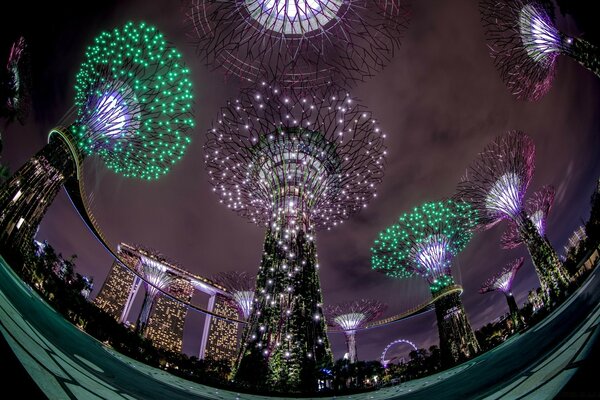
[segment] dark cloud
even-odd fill
[[[361,297],[375,298],[389,303],[388,314],[394,314],[427,300],[428,286],[417,278],[398,282],[370,270],[370,247],[378,232],[391,224],[403,212],[421,203],[452,195],[459,178],[479,151],[496,136],[509,129],[522,129],[534,138],[537,148],[536,172],[529,193],[548,183],[557,186],[557,198],[548,223],[549,240],[560,250],[570,234],[588,217],[590,196],[600,171],[598,156],[600,117],[598,113],[600,85],[594,76],[568,59],[561,58],[553,89],[539,103],[521,103],[509,95],[487,54],[476,1],[462,0],[446,1],[424,0],[416,2],[412,23],[392,64],[377,76],[353,90],[373,112],[387,132],[389,152],[385,176],[377,198],[366,209],[337,228],[318,234],[321,280],[325,301],[334,303]],[[210,189],[202,162],[204,134],[221,106],[239,90],[238,82],[225,82],[220,72],[212,72],[203,65],[186,35],[180,3],[170,1],[148,2],[136,0],[129,2],[95,2],[93,11],[87,11],[88,3],[45,6],[33,16],[30,4],[15,5],[3,15],[1,53],[18,34],[25,34],[33,52],[34,116],[25,127],[13,125],[3,136],[5,142],[3,158],[15,170],[43,146],[48,131],[72,102],[74,77],[85,46],[98,31],[131,20],[143,19],[159,27],[178,46],[194,73],[197,129],[187,155],[162,181],[148,183],[122,179],[106,170],[98,160],[88,160],[86,182],[96,216],[111,243],[137,242],[158,249],[193,272],[207,277],[223,270],[242,269],[255,273],[261,258],[263,229],[248,223],[221,205]],[[519,305],[526,300],[528,290],[538,285],[525,249],[502,251],[498,240],[505,226],[501,224],[476,236],[456,262],[455,275],[464,287],[463,301],[475,329],[507,311],[502,294],[477,294],[478,286],[510,260],[525,255],[527,262],[516,277],[514,292]],[[65,256],[77,252],[80,272],[93,275],[98,289],[112,261],[83,225],[63,193],[50,208],[37,238],[49,240]],[[387,326],[358,334],[359,358],[377,359],[386,344],[398,338],[407,338],[423,348],[438,343],[434,313],[429,313]],[[191,354],[197,353],[203,316],[192,316],[186,325],[185,350]],[[342,356],[345,342],[340,335],[331,335],[336,358]],[[572,29],[573,21],[563,18],[561,22]]]

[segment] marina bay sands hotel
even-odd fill
[[[167,273],[172,275],[169,286],[164,291],[189,303],[196,290],[209,296],[207,310],[228,317],[238,319],[238,311],[229,301],[230,295],[225,288],[206,278],[195,275],[141,248],[122,243],[118,247],[119,256],[131,268],[139,272],[141,263],[150,261],[159,264]],[[154,303],[144,334],[155,346],[176,352],[181,352],[183,347],[183,339],[184,325],[187,314],[187,306],[159,293]],[[131,309],[142,282],[140,278],[119,263],[115,261],[100,291],[94,301],[96,305],[111,315],[121,323],[129,322]],[[223,320],[207,314],[200,342],[199,358],[208,358],[233,362],[236,356],[239,328],[237,323]],[[134,322],[137,316],[132,316]]]

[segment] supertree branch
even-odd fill
[[[183,62],[181,54],[167,42],[161,33],[147,24],[130,22],[119,28],[100,34],[86,50],[83,62],[76,77],[74,106],[50,133],[48,144],[0,188],[0,247],[15,249],[31,245],[33,235],[46,211],[64,182],[73,179],[75,187],[81,174],[84,157],[99,156],[110,169],[122,176],[150,180],[161,178],[180,159],[190,141],[187,133],[193,127],[192,112],[192,90],[189,70]]]
[[[547,185],[532,195],[526,202],[525,211],[526,215],[534,224],[540,236],[545,237],[546,233],[546,224],[548,216],[554,201],[555,194],[555,190],[553,186]],[[514,221],[509,221],[508,226],[501,238],[501,244],[503,248],[508,249],[516,248],[523,243],[519,230],[519,226]]]
[[[243,271],[230,271],[226,272],[219,272],[214,278],[215,281],[227,289],[230,294],[233,304],[238,310],[244,319],[248,319],[252,310],[254,299],[255,285],[256,277],[249,274]]]
[[[482,286],[478,292],[482,294],[493,291],[499,291],[505,294],[509,294],[512,289],[512,285],[517,272],[522,266],[524,262],[524,258],[522,257],[514,260],[509,263],[498,273],[487,280]]]
[[[435,305],[440,341],[442,364],[446,366],[452,365],[479,352],[480,348],[471,327],[458,293],[447,289],[454,284],[451,269],[452,259],[463,250],[470,240],[478,223],[478,211],[462,200],[449,199],[437,202],[426,203],[401,216],[398,223],[381,232],[371,249],[372,257],[372,268],[385,273],[389,276],[399,278],[406,278],[417,274],[422,276],[428,281],[432,295],[436,297]]]
[[[1,107],[6,109],[6,113],[8,118],[8,123],[16,119],[23,125],[28,116],[31,106],[31,73],[30,58],[29,53],[25,39],[21,36],[11,47],[6,67],[7,76],[6,89],[6,99],[1,100],[6,102]],[[0,82],[1,85],[5,82]]]
[[[423,277],[428,281],[430,288],[434,293],[454,283],[451,272],[452,259],[465,247],[472,237],[472,232],[478,221],[477,212],[468,204],[462,201],[446,200],[441,202],[426,203],[401,216],[396,224],[380,233],[372,248],[372,268],[385,273],[389,276],[403,278],[417,274]]]
[[[346,341],[350,362],[354,364],[357,360],[356,335],[356,330],[364,326],[370,322],[376,319],[387,309],[387,305],[376,300],[368,299],[361,299],[350,302],[343,303],[326,307],[325,312],[330,326],[338,327],[342,329],[346,337]]]
[[[455,197],[471,204],[479,213],[480,228],[487,229],[504,219],[517,220],[521,218],[523,213],[523,200],[533,174],[535,166],[535,146],[532,139],[524,133],[519,131],[511,131],[498,137],[481,152],[477,158],[468,168],[464,176],[459,183]]]
[[[175,275],[170,273],[163,263],[152,257],[141,256],[138,266],[138,271],[144,278],[144,285],[146,290],[142,306],[136,325],[136,330],[143,334],[147,325],[154,303],[156,297],[160,290],[166,289],[175,279]]]
[[[494,291],[500,291],[505,295],[509,309],[512,322],[515,329],[517,329],[522,326],[522,320],[519,314],[519,309],[512,293],[512,287],[514,279],[518,271],[522,266],[525,258],[521,257],[510,262],[498,273],[487,280],[482,286],[479,291],[480,294],[483,294]]]
[[[190,35],[196,44],[199,54],[206,62],[246,81],[255,82],[277,79],[282,87],[304,90],[324,87],[333,83],[346,86],[374,75],[386,66],[399,46],[402,35],[408,25],[409,13],[404,0],[347,0],[234,0],[230,1],[208,0],[191,0],[186,18],[190,28]]]
[[[480,0],[480,10],[491,56],[505,83],[513,94],[521,99],[533,101],[537,100],[549,91],[554,77],[558,55],[563,54],[570,56],[600,77],[600,53],[596,47],[582,39],[567,37],[555,27],[553,4],[545,0]]]

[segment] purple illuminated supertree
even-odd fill
[[[376,300],[366,299],[362,299],[326,307],[325,312],[330,326],[334,327],[338,327],[343,330],[346,337],[346,341],[349,359],[350,363],[355,363],[357,360],[356,331],[377,318],[387,309],[387,305]]]
[[[224,204],[242,216],[267,228],[262,260],[258,273],[254,305],[244,336],[235,379],[278,390],[317,390],[317,366],[326,364],[331,358],[322,307],[315,239],[316,230],[339,225],[352,214],[364,208],[376,194],[376,188],[384,173],[384,135],[369,112],[343,90],[326,96],[301,96],[297,90],[284,94],[278,88],[266,85],[244,91],[239,99],[231,102],[219,113],[217,122],[209,132],[205,152],[205,162],[213,189]]]
[[[401,216],[398,222],[380,233],[372,248],[372,268],[394,278],[406,278],[418,275],[427,280],[434,301],[438,326],[442,362],[445,366],[454,364],[479,352],[480,348],[469,322],[460,297],[462,290],[454,281],[451,269],[452,261],[467,245],[473,234],[473,230],[477,224],[477,212],[468,203],[449,199],[436,202],[426,203]]]
[[[11,48],[6,66],[6,82],[0,82],[4,87],[1,91],[3,94],[2,100],[3,104],[0,107],[1,114],[7,118],[6,125],[17,119],[23,125],[28,115],[31,105],[31,79],[29,57],[25,38],[21,37],[14,43]]]
[[[569,56],[600,77],[600,54],[596,47],[583,39],[568,37],[557,29],[554,22],[553,2],[542,0],[480,0],[480,10],[491,56],[503,79],[513,94],[521,99],[535,101],[547,93],[550,89],[555,72],[557,57],[561,54]]]
[[[486,281],[482,286],[478,292],[482,294],[494,291],[499,291],[505,294],[514,328],[517,329],[522,326],[522,322],[517,304],[512,293],[512,285],[517,272],[522,266],[524,262],[524,258],[522,257],[512,261],[507,265],[498,273]]]
[[[560,296],[569,285],[567,275],[556,253],[547,239],[540,234],[533,221],[527,215],[523,205],[524,197],[534,172],[535,146],[531,138],[521,131],[511,131],[498,137],[480,153],[478,158],[471,164],[458,186],[456,197],[470,203],[480,213],[480,228],[486,229],[505,219],[511,221],[517,226],[521,239],[527,246],[544,292],[553,297]]]
[[[254,300],[255,284],[255,277],[243,271],[229,271],[227,272],[219,272],[214,278],[215,281],[227,289],[227,290],[231,295],[231,301],[235,307],[246,321],[248,319],[252,310]]]
[[[408,12],[403,0],[286,0],[193,0],[187,16],[200,55],[211,65],[223,68],[226,72],[251,82],[277,80],[281,88],[312,89],[333,83],[345,86],[373,75],[385,67],[400,44],[400,38],[408,23]]]
[[[525,213],[535,226],[540,236],[546,237],[546,224],[547,218],[554,201],[555,194],[555,190],[553,186],[547,185],[532,195],[526,202],[525,209]],[[501,238],[501,244],[503,248],[508,249],[515,248],[524,243],[522,238],[521,238],[517,224],[512,220],[510,220],[507,228]]]
[[[137,268],[139,273],[144,277],[144,285],[146,289],[141,309],[136,324],[136,330],[142,335],[144,334],[156,297],[160,291],[168,288],[170,284],[174,281],[175,275],[171,274],[163,263],[157,258],[150,256],[141,256],[140,261]]]

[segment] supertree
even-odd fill
[[[544,0],[480,0],[480,8],[490,54],[504,81],[512,93],[520,99],[532,101],[537,100],[549,91],[555,74],[557,57],[562,54],[569,56],[600,77],[600,55],[597,47],[580,38],[568,37],[557,29],[554,22],[553,2]]]
[[[50,131],[48,144],[19,170],[0,190],[0,248],[17,248],[29,244],[41,219],[63,183],[70,179],[79,179],[84,158],[95,155],[103,159],[108,168],[125,177],[153,180],[161,177],[181,158],[190,140],[186,133],[193,125],[192,114],[192,88],[189,71],[183,63],[181,54],[164,40],[163,34],[148,24],[128,22],[125,26],[100,34],[86,50],[84,60],[76,77],[74,106],[56,127]]]
[[[376,194],[376,188],[384,173],[384,135],[369,112],[344,91],[322,97],[318,95],[302,96],[295,90],[284,94],[277,87],[264,84],[260,88],[243,91],[239,99],[231,102],[219,113],[217,122],[208,133],[205,158],[211,184],[223,203],[240,215],[267,228],[262,259],[257,278],[254,306],[244,336],[235,379],[272,389],[313,391],[317,389],[317,369],[331,361],[331,357],[322,310],[315,237],[316,229],[334,227],[365,206]]]
[[[247,81],[254,82],[277,80],[281,88],[313,89],[334,83],[345,86],[373,75],[385,67],[400,44],[400,39],[408,23],[408,11],[404,0],[234,0],[230,1],[210,0],[192,0],[187,16],[198,51],[208,64],[220,67],[230,74]]]
[[[6,66],[5,78],[0,83],[3,86],[0,91],[2,94],[0,109],[0,114],[7,118],[5,126],[17,119],[23,125],[29,113],[31,106],[31,80],[29,56],[26,42],[24,37],[20,37],[17,41],[12,44],[9,54]]]
[[[138,271],[144,278],[145,293],[141,309],[136,324],[136,331],[142,335],[144,334],[156,297],[160,291],[167,289],[171,283],[175,280],[175,275],[171,274],[163,263],[151,256],[150,257],[142,256],[137,267]]]
[[[343,330],[346,337],[346,343],[348,351],[350,363],[355,363],[357,359],[356,331],[377,318],[387,309],[387,305],[379,301],[370,299],[360,299],[335,305],[327,306],[325,310],[329,325],[333,327],[338,327]]]
[[[480,228],[486,229],[505,219],[513,222],[518,228],[519,234],[529,251],[543,290],[548,296],[554,298],[561,295],[569,284],[567,275],[555,251],[547,239],[540,234],[533,221],[527,215],[523,205],[524,197],[534,172],[535,156],[535,146],[532,139],[521,131],[511,131],[503,135],[499,136],[480,153],[478,158],[471,164],[458,186],[456,197],[468,202],[480,213]]]
[[[235,307],[246,321],[249,317],[253,307],[255,286],[255,276],[252,276],[246,272],[240,271],[229,271],[227,272],[219,272],[214,278],[215,282],[226,288],[231,295],[231,299]]]
[[[478,221],[477,212],[467,203],[449,199],[436,202],[426,203],[401,216],[397,223],[380,233],[372,248],[372,268],[395,278],[406,278],[418,275],[426,279],[435,302],[435,307],[440,340],[440,348],[443,365],[451,365],[462,359],[470,357],[481,350],[472,330],[460,298],[460,293],[451,273],[451,265],[455,256],[463,250],[470,240]]]
[[[512,322],[515,329],[519,329],[522,325],[522,322],[517,304],[512,293],[512,285],[517,272],[522,266],[524,262],[524,258],[522,257],[514,260],[508,264],[498,273],[486,281],[479,290],[479,294],[483,294],[494,291],[501,291],[505,296],[507,301]]]
[[[553,186],[547,185],[535,193],[526,201],[525,208],[525,213],[535,226],[540,236],[546,237],[546,224],[547,218],[553,204],[555,195],[555,190]],[[513,249],[523,244],[523,240],[520,235],[518,226],[513,220],[509,220],[508,226],[501,238],[501,244],[504,249]]]

